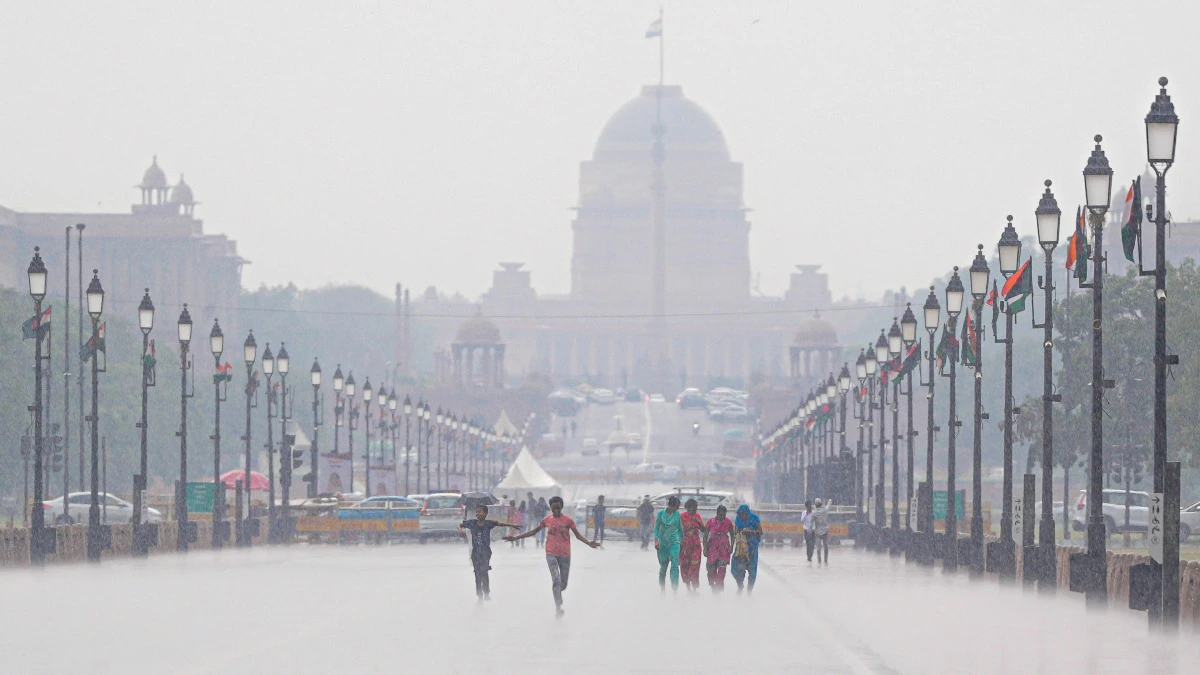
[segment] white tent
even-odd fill
[[[497,434],[504,436],[516,436],[520,431],[511,421],[506,412],[502,410],[497,420],[493,426],[493,431]]]
[[[530,491],[557,494],[559,485],[539,464],[527,448],[523,447],[502,481],[496,486],[495,490]]]

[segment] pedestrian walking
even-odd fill
[[[528,529],[528,508],[526,502],[522,501],[517,507],[516,516],[511,522],[518,526],[518,530],[521,531]],[[524,547],[524,542],[522,539],[519,546]]]
[[[813,522],[814,517],[812,500],[805,500],[805,510],[801,516],[801,521],[804,539],[806,547],[807,561],[811,563],[813,557],[814,545],[816,538],[816,534]]]
[[[534,514],[535,520],[534,522],[540,524],[545,517],[550,513],[550,509],[544,497],[538,498],[536,513]],[[546,532],[543,530],[536,534],[536,542],[538,547],[543,547],[545,542]]]
[[[605,498],[604,495],[599,495],[596,504],[593,508],[593,517],[595,533],[594,539],[603,543],[605,536],[606,507],[604,502]]]
[[[665,585],[668,568],[670,568],[671,582],[673,590],[678,590],[680,575],[680,545],[683,538],[683,529],[679,512],[680,501],[675,495],[668,498],[666,509],[658,513],[653,530],[654,542],[659,564],[659,573],[658,578],[661,589],[665,590]]]
[[[698,504],[696,500],[689,498],[684,504],[684,510],[680,518],[683,531],[683,537],[680,550],[680,567],[684,585],[691,591],[697,591],[699,587],[699,571],[702,563],[703,547],[702,535],[706,529],[703,517],[698,514]]]
[[[709,585],[715,593],[723,591],[726,569],[729,564],[733,548],[734,530],[733,521],[727,518],[727,509],[723,504],[717,507],[716,516],[707,522],[704,543],[704,552],[707,559],[707,572]]]
[[[655,515],[653,505],[651,504],[649,495],[645,495],[644,499],[637,509],[641,542],[641,548],[644,550],[648,549],[652,534],[652,527]]]
[[[474,572],[477,597],[481,600],[490,600],[490,582],[489,573],[491,569],[490,560],[492,554],[491,545],[491,530],[496,527],[507,527],[519,529],[516,524],[487,519],[488,509],[487,505],[478,505],[475,509],[475,520],[464,520],[457,528],[460,535],[470,538],[470,558]]]
[[[570,570],[571,540],[572,534],[582,542],[592,548],[599,548],[599,542],[587,540],[578,530],[575,521],[570,517],[562,514],[563,502],[562,497],[554,496],[549,501],[551,515],[545,517],[535,529],[519,535],[507,535],[504,540],[512,542],[522,540],[544,530],[548,532],[545,548],[546,558],[552,581],[552,590],[556,608],[556,618],[564,615],[562,594],[567,588]]]
[[[734,524],[737,533],[734,546],[734,551],[732,559],[732,573],[737,584],[739,593],[743,590],[744,585],[748,592],[752,592],[756,582],[758,562],[759,546],[761,542],[762,531],[760,518],[752,512],[748,505],[742,504],[738,509]]]
[[[816,548],[818,563],[828,565],[829,552],[828,543],[829,521],[829,510],[830,502],[827,500],[823,502],[820,498],[815,500],[815,508],[813,512],[813,518],[816,540]]]

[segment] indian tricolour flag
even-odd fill
[[[645,34],[645,38],[662,37],[662,18],[660,17],[651,23]]]

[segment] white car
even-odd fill
[[[595,438],[588,438],[583,440],[581,454],[584,456],[594,456],[599,454],[599,445]]]
[[[1200,501],[1182,510],[1180,516],[1180,541],[1184,543],[1194,533],[1200,533]]]
[[[63,497],[44,502],[46,521],[55,525],[67,525],[87,522],[91,501],[91,492],[75,492],[69,494],[69,515],[64,508]],[[132,504],[115,496],[103,492],[98,494],[101,523],[124,523],[131,522],[134,511]],[[153,524],[162,523],[164,519],[162,513],[156,509],[147,507],[145,511],[145,522]]]
[[[652,403],[665,403],[665,398],[663,394],[651,394],[648,400]]]
[[[1104,489],[1102,510],[1107,534],[1113,534],[1124,531],[1126,511],[1126,493],[1124,489]],[[1129,491],[1129,531],[1145,531],[1149,521],[1149,493],[1142,491]],[[1076,504],[1072,528],[1077,531],[1085,531],[1087,527],[1088,510],[1087,505],[1087,490],[1081,490]]]
[[[681,470],[678,466],[670,465],[660,462],[641,463],[629,472],[636,474],[644,474],[649,476],[651,480],[665,481],[668,482],[676,480]]]

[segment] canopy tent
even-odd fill
[[[496,486],[495,490],[530,491],[556,494],[560,486],[539,464],[526,447],[522,448],[503,480]]]
[[[511,421],[507,415],[506,411],[502,410],[497,420],[493,426],[493,431],[497,434],[503,436],[515,436],[521,432]]]

